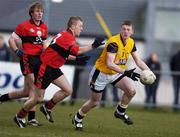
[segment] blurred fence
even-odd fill
[[[2,94],[6,93],[15,89],[19,89],[23,87],[23,78],[20,72],[19,64],[18,63],[14,63],[0,62],[0,94]],[[174,92],[172,82],[172,74],[178,76],[180,76],[180,72],[161,71],[163,72],[158,72],[156,73],[161,73],[161,77],[157,92],[157,97],[156,95],[157,101],[157,105],[160,106],[171,106],[173,105],[174,97]],[[90,95],[90,90],[88,84],[88,78],[90,70],[92,66],[88,66],[82,67],[76,66],[76,69],[80,68],[81,69],[83,68],[82,72],[78,75],[80,75],[79,82],[79,86],[77,92],[77,99],[88,99]],[[145,95],[144,85],[139,82],[135,82],[135,87],[137,91],[136,95],[135,96],[132,101],[132,104],[137,104],[144,105]],[[73,83],[74,72],[75,70],[75,66],[67,65],[65,65],[62,69],[71,84]],[[52,85],[46,90],[45,99],[50,99],[57,89],[58,88]],[[108,86],[107,91],[107,96],[106,103],[111,105],[113,103],[112,100],[113,97],[111,92],[112,88]],[[118,95],[121,97],[123,91],[119,91]],[[68,100],[70,99],[65,99]]]

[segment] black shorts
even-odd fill
[[[62,75],[63,75],[63,72],[58,68],[53,68],[45,64],[39,63],[40,64],[36,65],[34,72],[35,80],[35,84],[38,89],[46,89],[50,84],[50,83]]]
[[[40,56],[38,55],[25,55],[27,54],[23,55],[23,56],[20,60],[20,65],[21,71],[23,75],[27,75],[33,73],[34,73],[34,69],[37,63],[38,64],[40,61]]]

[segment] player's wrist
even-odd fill
[[[24,52],[20,49],[16,49],[15,52],[16,56],[21,58],[24,54]]]

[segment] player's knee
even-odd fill
[[[92,101],[91,104],[92,107],[96,107],[96,106],[100,105],[100,101]]]
[[[24,97],[28,97],[29,93],[29,91],[25,89],[24,89],[22,93],[23,98]]]
[[[136,93],[135,89],[134,89],[130,91],[129,94],[131,97],[134,97]]]
[[[32,94],[35,90],[34,86],[30,87],[26,87],[26,89],[24,89],[24,94],[23,92],[24,96],[28,96],[30,92],[31,93],[32,91]]]
[[[66,96],[70,96],[72,94],[73,90],[70,86],[68,89],[67,87],[64,91],[64,93]]]
[[[37,102],[38,104],[43,103],[44,99],[42,95],[41,97],[38,97]]]
[[[34,104],[32,105],[37,104],[38,100],[37,97],[33,96],[31,97],[29,97],[29,104]]]
[[[35,90],[34,84],[33,86],[30,86],[29,88],[29,92],[34,92]]]

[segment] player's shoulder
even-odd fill
[[[20,23],[16,26],[16,30],[23,30],[28,26],[29,22],[29,20],[26,20]]]
[[[132,44],[134,45],[135,44],[135,40],[131,37],[129,37],[128,41]]]
[[[48,28],[47,24],[45,22],[41,21],[41,27],[46,28]]]
[[[23,26],[31,23],[30,22],[29,20],[26,20],[18,24],[21,26]]]
[[[112,36],[108,39],[111,40],[113,41],[116,40],[120,38],[120,34],[116,34]]]
[[[107,43],[107,45],[111,43],[117,43],[118,39],[119,41],[120,36],[117,34],[112,36],[107,40],[106,45]]]
[[[58,39],[57,42],[62,44],[61,45],[61,46],[64,45],[73,45],[71,44],[75,42],[75,40],[74,36],[67,31],[65,30],[66,31],[62,31],[57,34]]]
[[[29,26],[30,22],[29,20],[26,20],[22,22],[17,25],[17,28],[22,28],[20,29],[27,28]]]
[[[63,37],[70,40],[74,40],[75,38],[71,32],[66,30],[62,31],[60,33],[62,36]]]

